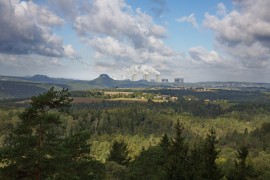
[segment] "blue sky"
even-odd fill
[[[177,77],[183,77],[188,82],[211,81],[240,81],[269,82],[270,68],[270,16],[268,12],[270,5],[269,0],[207,0],[203,1],[193,0],[50,0],[34,0],[30,1],[10,0],[0,0],[0,75],[29,76],[37,74],[45,74],[51,77],[59,77],[90,80],[105,72],[116,79],[130,78],[135,73],[139,80],[145,74],[152,76],[160,74],[162,78],[168,78],[172,80]]]

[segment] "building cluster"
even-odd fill
[[[142,80],[145,80],[151,82],[165,83],[169,83],[169,79],[165,78],[162,78],[162,80],[160,75],[158,75],[144,74],[142,78]],[[184,83],[184,78],[175,78],[173,83]],[[137,81],[138,79],[137,74],[132,74],[131,79],[131,81]]]

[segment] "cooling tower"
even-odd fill
[[[156,82],[161,82],[160,75],[156,75]]]
[[[143,76],[143,80],[149,81],[150,79],[150,75],[148,74],[144,74]]]
[[[136,81],[137,79],[137,75],[135,74],[133,74],[131,78],[132,81]]]

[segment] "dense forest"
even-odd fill
[[[141,93],[147,93],[176,96],[178,100],[172,101],[153,102],[150,95],[147,102],[105,101],[73,104],[71,96],[105,96],[98,91],[83,93],[82,92],[56,91],[52,87],[48,92],[32,97],[31,102],[19,103],[14,100],[0,101],[0,153],[1,157],[0,168],[0,179],[139,179],[266,179],[270,179],[270,108],[269,97],[257,91],[247,92],[224,90],[209,92],[199,92],[184,90],[141,90]]]

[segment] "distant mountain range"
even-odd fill
[[[45,75],[35,75],[31,77],[22,77],[4,76],[0,76],[0,99],[19,98],[27,98],[38,94],[46,91],[53,86],[57,89],[67,88],[71,90],[85,90],[103,88],[141,88],[154,87],[161,83],[151,83],[147,81],[143,80],[137,81],[123,80],[123,81],[111,79],[107,74],[102,74],[97,78],[90,81],[59,78],[52,78]],[[167,85],[161,84],[165,87]]]
[[[111,78],[106,74],[102,74],[97,78],[90,81],[82,80],[78,80],[59,78],[52,78],[45,75],[35,75],[31,77],[22,77],[4,76],[0,76],[0,99],[11,98],[24,98],[39,94],[46,91],[53,86],[57,89],[67,88],[71,90],[83,90],[96,89],[103,88],[101,89],[112,88],[156,88],[154,87],[167,88],[190,87],[197,88],[203,87],[226,88],[270,88],[270,83],[259,83],[237,82],[211,82],[189,83],[165,83],[149,82],[145,80],[134,81],[126,80],[115,80]]]

